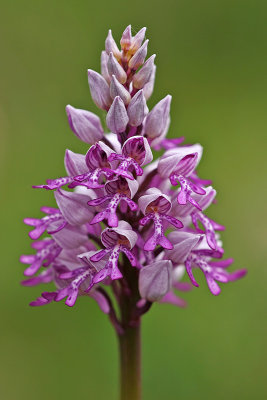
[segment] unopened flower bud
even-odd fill
[[[166,130],[168,126],[169,115],[170,111],[171,96],[169,95],[168,95],[157,104],[155,106],[147,116],[145,126],[145,133],[148,137],[153,138],[157,137],[163,134]]]
[[[109,76],[115,75],[119,82],[123,84],[126,82],[127,78],[127,74],[119,63],[114,56],[112,52],[111,54],[110,52],[107,64],[109,74],[111,75]]]
[[[134,88],[139,89],[143,88],[145,84],[149,81],[151,76],[153,72],[154,64],[154,60],[156,56],[157,55],[152,55],[145,63],[141,69],[133,76],[133,84]]]
[[[127,125],[129,120],[125,106],[123,100],[118,96],[116,96],[108,112],[106,119],[107,127],[114,133],[120,133],[125,131]]]
[[[98,107],[105,110],[108,110],[110,106],[112,101],[110,96],[109,87],[105,79],[98,73],[94,71],[89,69],[88,72],[88,79],[91,95],[93,100]]]
[[[139,49],[145,37],[146,29],[146,27],[143,27],[132,39],[132,43],[130,48],[129,51],[133,54]]]
[[[108,56],[106,52],[107,51],[102,51],[101,56],[101,75],[104,77],[108,84],[109,84],[111,79],[109,74],[107,66]]]
[[[110,94],[113,99],[117,96],[118,96],[123,100],[124,104],[128,105],[130,103],[131,99],[130,93],[128,91],[117,79],[114,74],[112,77],[110,87]]]
[[[160,300],[170,289],[171,285],[171,275],[172,265],[171,261],[167,260],[162,260],[153,263],[144,267],[140,270],[139,277],[139,290],[141,297],[146,299],[152,302]]]
[[[105,49],[107,54],[109,54],[111,52],[113,53],[117,60],[119,60],[121,57],[121,53],[118,48],[116,43],[112,35],[112,31],[110,30],[109,29],[108,35],[105,42]]]
[[[64,164],[66,170],[69,176],[73,176],[85,173],[88,171],[88,167],[87,167],[85,159],[85,155],[79,154],[80,153],[75,153],[70,150],[67,149],[65,153]]]
[[[137,126],[141,125],[147,113],[147,107],[145,98],[143,92],[143,90],[139,90],[132,99],[129,105],[127,110],[129,118],[129,124],[133,126]]]
[[[67,104],[66,111],[70,127],[77,137],[84,142],[89,144],[93,144],[98,141],[103,137],[103,129],[99,117],[91,112],[84,110],[77,109]]]
[[[128,65],[129,65],[130,68],[136,70],[144,63],[147,53],[147,48],[149,40],[146,40],[144,43],[134,55],[130,60]]]
[[[153,92],[155,79],[156,71],[156,67],[154,64],[153,69],[153,70],[150,78],[148,82],[144,85],[143,89],[146,100],[148,100],[151,96]]]
[[[130,49],[132,38],[131,29],[131,25],[127,26],[122,35],[120,42],[121,47],[124,51],[128,51],[129,47]]]

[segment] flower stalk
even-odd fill
[[[145,310],[138,309],[136,305],[140,299],[138,287],[138,276],[137,271],[133,269],[125,257],[124,258],[123,268],[126,285],[122,288],[119,300],[120,313],[122,332],[118,333],[118,337],[120,357],[120,392],[121,400],[141,400],[141,316]]]
[[[118,336],[120,353],[120,400],[141,400],[141,319],[139,318],[136,322],[135,326],[129,326],[125,329],[124,333]]]

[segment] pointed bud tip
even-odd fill
[[[131,44],[129,43],[128,43],[131,39],[132,38],[131,25],[128,25],[123,32],[122,35],[120,42],[122,45],[125,44]]]
[[[120,96],[115,96],[114,101],[113,100],[114,104],[115,104],[119,102],[123,103],[123,102]]]
[[[123,34],[127,32],[127,33],[130,32],[131,32],[131,24],[129,24],[125,29],[123,33]]]
[[[65,109],[68,119],[70,119],[70,114],[73,107],[72,106],[68,104],[69,105],[66,105]]]

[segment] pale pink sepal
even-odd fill
[[[106,122],[109,129],[114,133],[121,133],[125,131],[127,125],[129,120],[125,106],[123,100],[118,96],[116,96],[109,110],[106,118]]]
[[[202,155],[203,149],[200,144],[194,144],[196,145],[180,147],[176,149],[172,149],[165,152],[163,156],[159,159],[158,170],[160,174],[163,178],[167,178],[174,172],[182,175],[187,177],[192,173],[199,163]]]
[[[162,260],[153,263],[144,267],[140,270],[139,277],[139,290],[141,297],[146,299],[152,302],[158,301],[170,290],[171,284],[171,275],[172,265],[171,261],[167,260]]]
[[[96,72],[90,69],[88,71],[88,79],[91,95],[93,100],[97,106],[98,107],[104,110],[108,110],[112,102],[111,96],[110,95],[109,86],[103,76]]]
[[[89,144],[93,144],[102,138],[104,133],[99,117],[93,113],[85,110],[77,109],[70,105],[66,105],[66,111],[70,127],[77,137],[84,142]]]

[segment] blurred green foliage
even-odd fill
[[[263,254],[266,249],[266,189],[263,185],[266,179],[266,44],[266,2],[258,0],[157,0],[126,2],[119,0],[110,1],[60,0],[1,1],[0,30],[1,59],[0,70],[0,109],[1,237],[1,261],[0,400],[91,399],[117,399],[118,366],[116,340],[108,321],[92,300],[81,298],[72,310],[60,303],[34,310],[26,305],[40,293],[41,288],[24,288],[19,286],[23,269],[18,260],[20,254],[30,252],[30,241],[22,221],[25,216],[38,217],[40,205],[54,205],[53,195],[44,191],[32,190],[30,186],[64,174],[63,159],[65,148],[84,153],[87,149],[70,131],[64,109],[66,104],[91,110],[101,115],[90,99],[86,72],[87,68],[99,69],[99,58],[108,28],[112,28],[116,40],[127,24],[131,23],[135,31],[147,25],[150,54],[156,53],[157,74],[156,86],[150,107],[168,93],[173,94],[171,136],[186,136],[188,143],[199,142],[204,145],[204,154],[199,171],[202,178],[212,178],[218,191],[218,204],[211,207],[208,215],[227,226],[223,239],[227,256],[235,257],[235,268],[248,267],[250,273],[244,280],[224,286],[219,298],[211,296],[200,274],[201,287],[186,295],[189,308],[182,310],[164,305],[155,305],[143,321],[143,379],[145,400],[177,399],[258,400],[267,399],[266,376],[266,259]]]

